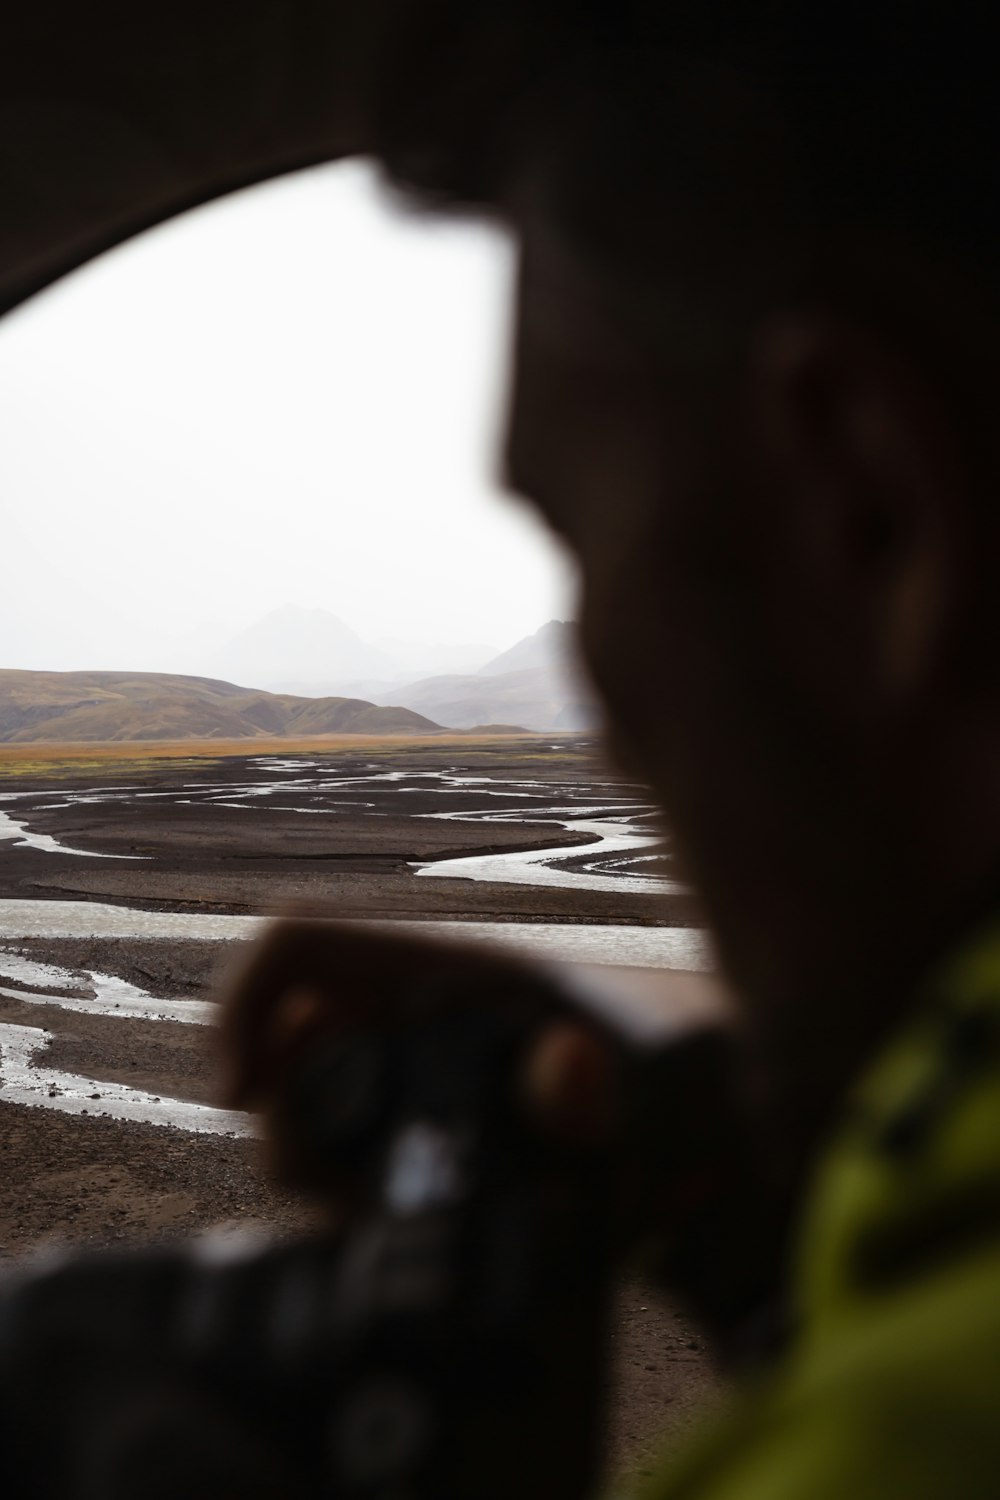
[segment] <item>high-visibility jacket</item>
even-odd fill
[[[728,1414],[650,1482],[646,1492],[658,1500],[954,1500],[1000,1498],[1000,922],[963,948],[926,986],[913,1020],[858,1088],[839,1135],[820,1168],[805,1223],[798,1266],[797,1332],[778,1365],[735,1399]]]

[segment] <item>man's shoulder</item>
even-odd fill
[[[930,985],[910,1027],[892,1044],[859,1089],[845,1124],[821,1168],[804,1228],[798,1285],[800,1331],[777,1368],[657,1486],[653,1493],[676,1500],[843,1500],[938,1497],[959,1488],[964,1498],[1000,1494],[1000,1050],[1000,926],[991,923]]]
[[[749,1391],[675,1463],[667,1462],[649,1490],[659,1500],[836,1500],[936,1499],[959,1488],[964,1500],[997,1496],[1000,1471],[1000,1425],[997,1393],[1000,1370],[1000,1236],[995,1243],[922,1274],[907,1287],[876,1297],[796,1347],[773,1375]]]

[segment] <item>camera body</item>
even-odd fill
[[[328,1166],[355,1184],[357,1208],[344,1232],[294,1243],[232,1244],[209,1237],[168,1248],[77,1257],[19,1272],[0,1298],[0,1389],[7,1492],[90,1500],[187,1495],[269,1497],[305,1494],[352,1500],[508,1500],[511,1495],[580,1500],[601,1477],[608,1310],[620,1251],[659,1210],[660,1188],[718,1154],[718,1114],[701,1134],[687,1108],[725,1050],[721,1038],[622,1028],[539,977],[539,1006],[429,1006],[409,1030],[355,1027],[308,1051],[286,1079],[281,1099],[282,1128],[301,1142],[315,1181]],[[600,1146],[560,1142],[541,1130],[523,1107],[516,1082],[525,1052],[541,1025],[560,1014],[586,1018],[618,1058],[627,1110],[622,1128]]]

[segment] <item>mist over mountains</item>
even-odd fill
[[[536,731],[578,731],[594,727],[596,711],[592,692],[576,665],[576,626],[554,620],[500,654],[478,646],[423,647],[418,643],[368,643],[329,612],[286,606],[242,632],[220,654],[212,676],[136,671],[53,672],[0,669],[0,742],[107,741],[201,738],[302,737],[344,733],[421,733],[486,726],[518,727]],[[476,670],[416,674],[401,667],[401,660],[474,663],[486,654]]]
[[[328,611],[288,605],[273,611],[237,634],[226,646],[211,655],[210,665],[213,676],[279,693],[290,693],[312,697],[339,694],[345,686],[365,679],[390,680],[397,676],[398,666],[387,653],[363,641],[350,627]]]
[[[243,631],[212,659],[212,672],[229,680],[298,696],[353,695],[379,705],[405,707],[448,727],[463,729],[490,723],[515,724],[531,730],[588,730],[597,721],[594,695],[579,666],[576,625],[553,620],[501,653],[486,645],[441,645],[385,638],[369,644],[333,613],[286,604]]]
[[[364,694],[368,689],[389,690],[393,685],[438,673],[475,671],[497,654],[491,645],[449,645],[386,637],[369,643],[331,611],[288,604],[274,610],[235,635],[224,647],[213,652],[206,663],[212,674],[233,682],[243,682],[275,692],[319,696],[349,692]]]
[[[450,727],[462,729],[485,723],[517,724],[532,730],[580,731],[593,728],[598,717],[594,694],[579,665],[576,626],[568,622],[552,621],[484,664],[475,674],[440,674],[392,689],[392,702],[428,716]],[[371,693],[373,701],[385,704],[389,698],[378,691]]]

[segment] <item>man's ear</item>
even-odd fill
[[[757,332],[747,368],[752,444],[775,491],[769,499],[789,512],[780,519],[792,543],[791,560],[803,569],[802,585],[819,591],[815,601],[828,608],[832,622],[846,609],[863,628],[872,656],[867,665],[882,689],[906,698],[934,669],[946,635],[959,584],[956,572],[967,480],[959,460],[959,444],[945,404],[915,366],[868,335],[821,316],[775,318]]]

